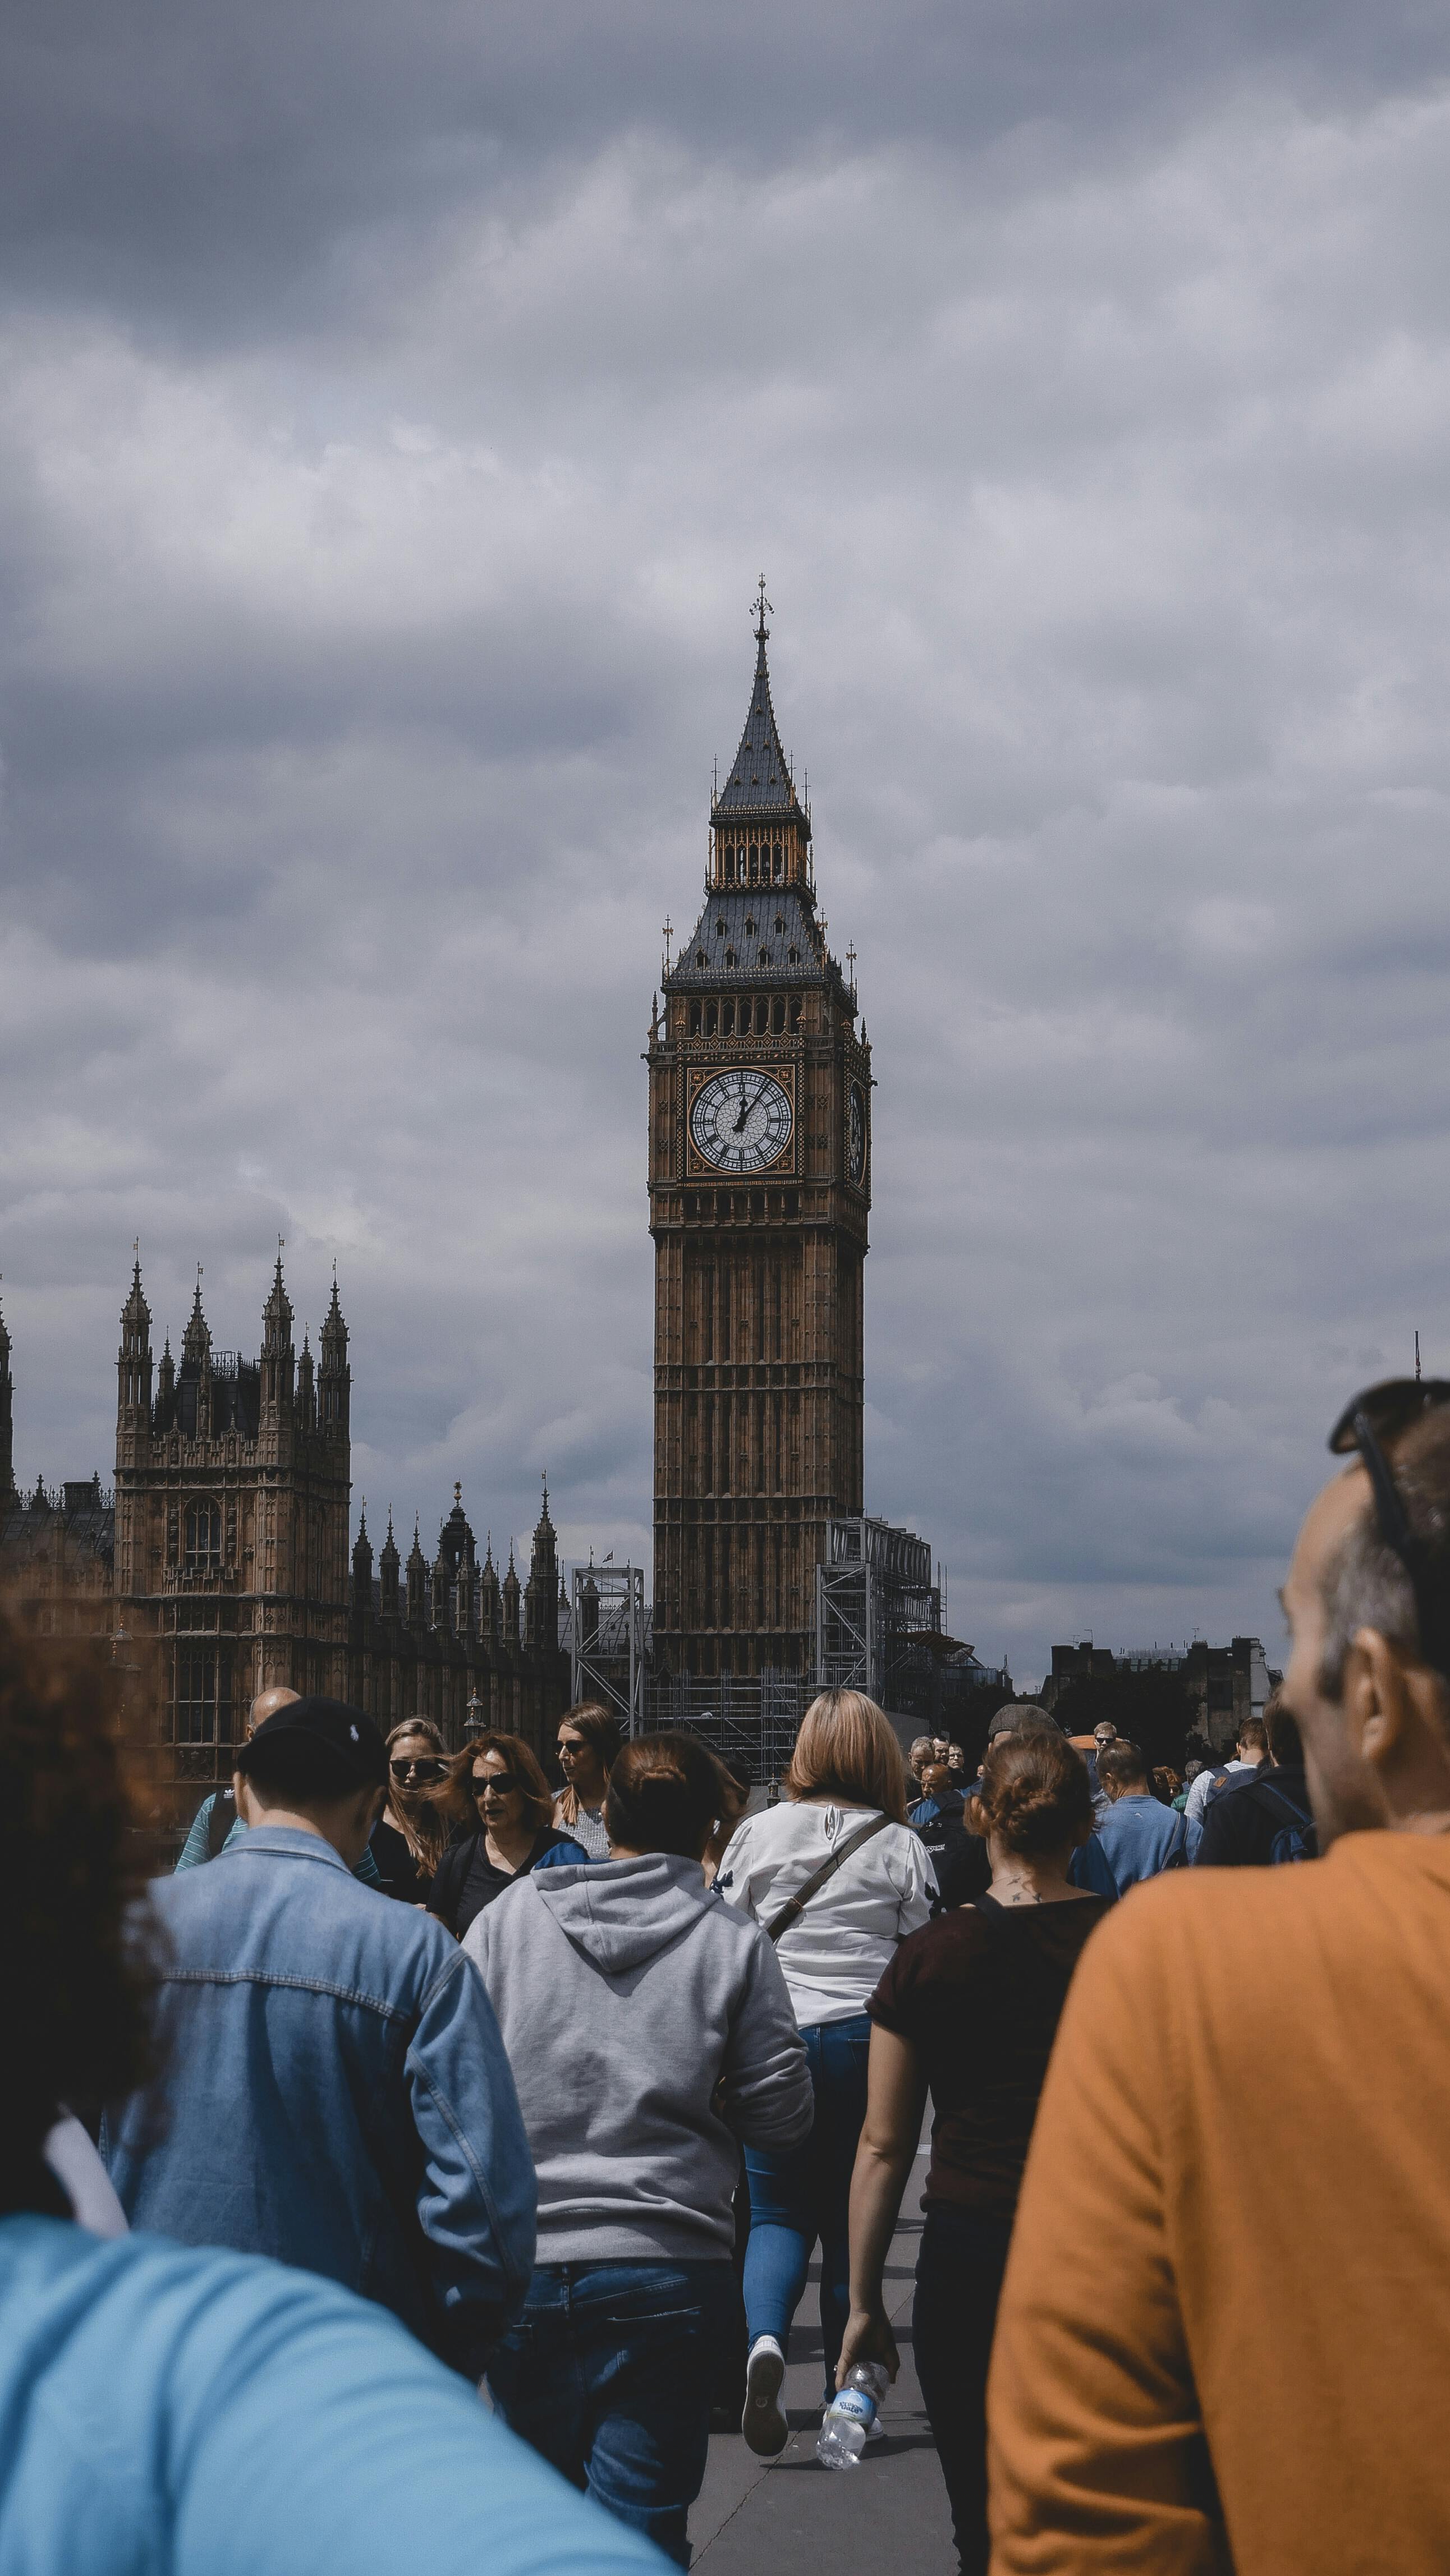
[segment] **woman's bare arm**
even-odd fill
[[[877,2024],[871,2033],[867,2109],[853,2171],[850,2203],[851,2305],[837,2375],[839,2388],[856,2362],[882,2361],[894,2381],[900,2361],[884,2308],[883,2283],[885,2263],[920,2136],[927,2087],[914,2044]]]

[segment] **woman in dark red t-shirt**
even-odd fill
[[[918,2144],[928,2091],[935,2111],[913,2319],[914,2357],[948,2491],[963,2576],[983,2576],[987,2566],[985,2395],[993,2327],[1023,2166],[1056,2028],[1078,1956],[1109,1901],[1074,1887],[1067,1874],[1073,1853],[1093,1829],[1092,1795],[1085,1763],[1061,1736],[1045,1730],[1000,1736],[988,1751],[978,1797],[967,1802],[974,1829],[985,1834],[993,1873],[987,1894],[903,1940],[867,2007],[872,2021],[868,2105],[853,2177],[851,2203],[851,2308],[837,2384],[856,2361],[882,2359],[895,2377],[898,2357],[883,2299],[883,2267]]]

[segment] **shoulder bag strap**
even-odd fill
[[[799,1919],[811,1900],[853,1854],[883,1830],[892,1820],[883,1814],[871,1818],[853,1833],[821,1864],[764,1929],[773,1944]]]
[[[1312,1815],[1301,1809],[1295,1800],[1272,1779],[1255,1781],[1254,1786],[1261,1794],[1267,1793],[1281,1814],[1292,1818],[1295,1824],[1303,1828],[1309,1827],[1313,1820]]]

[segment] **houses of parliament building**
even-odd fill
[[[20,1495],[13,1476],[13,1380],[10,1337],[0,1321],[0,1587],[29,1623],[44,1631],[107,1636],[120,1666],[153,1676],[177,1798],[227,1777],[251,1698],[276,1683],[353,1701],[386,1728],[405,1716],[427,1715],[457,1744],[468,1725],[518,1732],[542,1746],[568,1699],[569,1660],[559,1647],[559,1564],[546,1491],[524,1582],[511,1556],[501,1578],[489,1547],[481,1564],[459,1490],[430,1562],[416,1528],[405,1563],[390,1524],[376,1559],[364,1516],[350,1546],[350,1369],[336,1280],[315,1359],[306,1336],[299,1356],[279,1252],[256,1358],[213,1348],[198,1286],[176,1364],[167,1338],[158,1364],[138,1256],[120,1320],[114,1493],[103,1494],[98,1480]]]
[[[803,1684],[816,1668],[817,1567],[827,1559],[831,1524],[862,1515],[862,1285],[871,1184],[871,1056],[853,985],[830,952],[816,901],[810,810],[785,755],[772,705],[762,582],[750,700],[734,763],[711,799],[703,906],[694,930],[665,968],[648,1044],[648,1195],[655,1260],[653,1671],[682,1685],[774,1675]],[[92,1482],[20,1495],[13,1479],[11,1344],[0,1321],[0,1588],[41,1626],[110,1635],[118,1660],[151,1654],[178,1786],[226,1776],[251,1696],[276,1682],[353,1699],[384,1724],[426,1713],[457,1743],[468,1723],[519,1731],[541,1744],[568,1696],[556,1542],[546,1490],[525,1576],[482,1559],[458,1495],[430,1560],[415,1529],[405,1564],[390,1521],[377,1555],[364,1521],[351,1538],[349,1343],[335,1280],[315,1359],[306,1336],[299,1355],[279,1251],[255,1357],[213,1348],[199,1284],[176,1362],[168,1338],[157,1361],[138,1254],[120,1319],[114,1493]]]

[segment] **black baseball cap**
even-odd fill
[[[307,1765],[335,1783],[337,1795],[363,1786],[387,1787],[388,1759],[385,1740],[371,1719],[361,1710],[346,1703],[321,1696],[304,1696],[269,1715],[236,1755],[235,1768],[247,1776],[254,1768],[265,1777],[274,1753],[286,1759],[284,1744],[312,1756]]]

